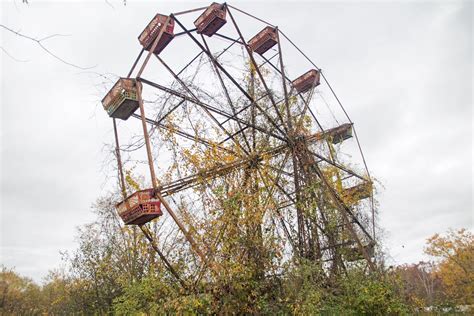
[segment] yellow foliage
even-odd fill
[[[474,271],[474,235],[466,229],[460,229],[456,231],[450,230],[446,236],[436,234],[427,240],[427,246],[424,252],[440,260],[436,273],[442,281],[446,293],[450,299],[459,304],[474,304]]]
[[[140,185],[137,183],[132,174],[132,171],[130,170],[126,170],[125,182],[131,187],[132,187],[134,191],[139,191],[140,189]]]

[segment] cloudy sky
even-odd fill
[[[473,228],[472,58],[473,6],[471,1],[411,1],[273,2],[238,1],[230,3],[277,25],[324,70],[356,125],[371,173],[380,181],[384,188],[380,193],[380,224],[386,231],[385,242],[394,263],[415,262],[424,258],[422,251],[425,240],[434,233],[462,227]],[[200,2],[153,1],[143,2],[128,0],[124,7],[122,1],[70,2],[47,2],[31,0],[27,6],[18,0],[1,2],[1,25],[36,39],[62,34],[40,42],[49,50],[66,62],[88,69],[84,70],[68,65],[47,53],[35,42],[0,27],[1,119],[0,263],[40,281],[48,271],[60,264],[59,250],[74,250],[76,228],[95,219],[90,207],[94,200],[112,189],[111,174],[103,164],[107,157],[103,146],[113,141],[111,123],[99,104],[105,87],[111,84],[99,74],[125,75],[140,49],[136,37],[156,12],[168,13],[208,5],[208,1]],[[288,59],[296,56],[285,54]]]

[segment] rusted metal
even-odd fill
[[[330,140],[333,144],[337,144],[352,137],[352,124],[348,123],[346,123],[334,129],[329,133],[327,135],[329,136]]]
[[[365,181],[367,181],[367,179],[338,163],[333,160],[326,158],[319,154],[313,151],[309,150],[307,151],[320,160],[317,162],[325,162],[359,179]]]
[[[297,250],[292,236],[288,228],[285,223],[280,211],[280,209],[276,209],[275,211],[286,236],[293,250]],[[274,184],[269,188],[268,184],[266,183],[265,176],[264,178],[260,171],[259,170],[259,174],[265,187],[269,193],[267,200],[264,205],[266,205],[270,201],[270,197],[273,193],[276,186]],[[279,169],[275,182],[278,183],[281,176],[284,172],[281,168],[285,165],[290,155],[290,151],[287,151],[278,169]]]
[[[159,31],[151,46],[151,47],[146,57],[137,74],[136,77],[139,78],[142,74],[151,57],[159,43],[166,29],[163,26]],[[172,20],[170,15],[168,16],[163,24],[167,25]]]
[[[251,126],[245,126],[234,133],[223,140],[219,142],[219,145],[221,145],[225,143],[229,140],[238,135],[245,132]],[[245,135],[244,133],[243,135]]]
[[[194,252],[200,257],[201,261],[206,262],[207,262],[207,260],[204,254],[199,247],[189,231],[186,229],[172,209],[168,203],[159,192],[155,191],[155,195],[162,203],[162,204],[166,209],[170,215],[178,226],[181,231],[185,236],[185,237],[190,244]]]
[[[308,141],[322,140],[323,139],[330,140],[334,143],[338,143],[351,137],[351,133],[352,125],[354,124],[346,123],[336,127],[324,130],[320,132],[318,132],[306,137],[305,140]]]
[[[171,216],[180,229],[183,233],[193,249],[202,261],[206,261],[206,258],[200,249],[192,236],[189,232],[184,226],[174,212],[168,203],[163,197],[158,190],[158,185],[155,173],[150,141],[146,124],[146,119],[144,110],[143,101],[141,95],[141,86],[138,90],[138,97],[140,108],[141,118],[145,141],[147,151],[148,161],[149,166],[152,180],[154,196],[161,201],[162,204]]]
[[[278,40],[277,33],[277,29],[269,26],[267,26],[255,36],[249,40],[248,44],[251,50],[261,55],[262,55],[270,49],[277,44]]]
[[[351,252],[366,260],[373,271],[373,245],[372,240],[352,209],[353,202],[372,196],[372,185],[370,181],[335,162],[331,149],[333,144],[337,144],[351,137],[353,132],[352,122],[325,131],[308,105],[315,87],[319,84],[320,74],[326,80],[318,67],[308,72],[292,81],[286,76],[279,36],[287,37],[271,24],[246,43],[229,7],[253,18],[259,19],[243,11],[225,4],[212,3],[210,6],[181,12],[168,16],[157,14],[138,38],[143,48],[129,73],[128,78],[134,70],[144,50],[148,50],[148,54],[136,76],[136,83],[146,83],[180,99],[176,105],[170,107],[154,121],[145,117],[141,84],[136,87],[136,99],[119,101],[109,97],[104,107],[114,119],[114,130],[116,138],[116,155],[119,166],[121,188],[125,200],[119,204],[127,224],[144,224],[150,219],[140,214],[141,210],[126,193],[115,118],[126,119],[130,116],[141,118],[153,189],[145,189],[158,204],[158,208],[163,205],[185,236],[194,251],[202,260],[202,274],[209,260],[193,238],[191,223],[184,226],[163,197],[203,183],[203,179],[212,179],[239,170],[253,168],[263,162],[258,156],[275,157],[286,153],[285,162],[291,153],[293,157],[293,169],[284,162],[279,170],[269,166],[279,175],[274,180],[271,175],[264,175],[256,168],[270,196],[276,188],[290,200],[284,206],[298,209],[302,205],[315,205],[316,218],[298,216],[298,226],[300,245],[294,250],[309,260],[317,259],[321,263],[329,259],[333,261],[331,269],[344,268],[344,262],[352,261]],[[239,153],[240,158],[227,164],[219,163],[194,175],[184,177],[158,187],[147,125],[152,124],[198,143],[224,150],[230,150],[223,145],[230,140],[236,141],[244,139],[250,151],[252,146],[253,153]],[[163,63],[187,92],[180,92],[140,78],[152,54],[157,56],[177,34],[187,35],[203,50],[177,73]],[[203,51],[208,56],[214,67],[228,104],[212,106],[201,101],[179,77],[181,73],[198,58]],[[162,123],[164,119],[186,101],[200,106],[212,118],[218,114],[214,121],[224,130],[228,137],[220,142],[203,139]],[[259,107],[254,93],[250,92],[224,68],[217,58],[235,44],[241,45],[248,53],[252,67],[252,81],[250,91],[254,89],[254,75],[258,75],[266,93],[258,98],[268,98],[271,102],[270,106]],[[357,248],[338,249],[336,245],[341,241],[340,232],[326,231],[328,225],[324,206],[319,205],[320,201],[329,199],[329,206],[340,210],[342,219],[338,226],[344,225],[352,236],[353,244],[357,244]],[[284,99],[275,103],[274,91],[270,90],[259,68],[267,63],[281,75]],[[338,169],[337,176],[339,180],[354,176],[365,181],[345,189],[336,191],[332,180],[325,179],[326,174],[321,171],[318,163],[329,164]],[[308,110],[322,131],[308,136],[298,135],[299,126]],[[217,56],[213,55],[203,35],[210,36],[216,35],[232,43]],[[261,132],[266,140],[271,136],[281,141],[273,148],[260,153],[256,152],[255,131]],[[225,75],[250,102],[236,109],[224,79]],[[204,10],[195,22],[196,29],[188,29],[176,19],[176,15],[194,12]],[[216,32],[226,23],[226,14],[232,21],[240,38],[234,39]],[[331,159],[325,158],[323,153],[310,151],[309,142],[323,141],[328,145]],[[297,96],[303,100],[305,107],[291,114],[289,99]],[[263,127],[255,117],[262,114],[273,127]],[[278,43],[278,52],[267,60],[263,55]],[[242,119],[237,115],[251,107],[251,121]],[[289,240],[293,244],[290,232],[285,225],[283,218],[278,215]],[[258,54],[266,61],[261,65],[256,65],[254,53]],[[180,33],[174,34],[174,22],[184,30]],[[279,55],[279,67],[273,65],[270,60]],[[253,136],[253,146],[248,143],[249,127]],[[229,133],[223,125],[230,121],[236,123],[229,126]],[[202,41],[196,40],[194,31],[201,35]],[[144,232],[155,247],[151,234]],[[279,178],[283,175],[287,178],[282,185]],[[269,177],[272,181],[272,187],[265,184]],[[289,193],[294,180],[295,191]],[[332,250],[323,254],[324,246]],[[141,115],[134,114],[138,106]],[[172,268],[168,261],[162,258],[167,266]],[[318,190],[310,190],[313,184]],[[340,104],[337,98],[328,82],[329,87]],[[284,112],[283,101],[286,108],[286,116]],[[300,144],[306,148],[301,151]]]
[[[324,193],[339,211],[342,217],[343,222],[345,225],[351,236],[355,241],[360,251],[364,257],[371,271],[375,271],[376,268],[371,258],[365,249],[362,239],[358,235],[355,229],[351,223],[352,221],[356,222],[359,227],[369,240],[372,241],[370,234],[366,231],[364,227],[350,209],[343,201],[335,189],[328,181],[318,165],[318,163],[313,162],[312,158],[304,148],[300,148],[298,152],[298,157],[300,158],[300,162],[302,166],[302,171],[308,175],[310,179],[315,176],[322,181],[321,183],[325,189]],[[326,236],[332,239],[334,236],[330,234]],[[324,220],[324,212],[320,212],[320,213]],[[334,245],[335,243],[333,239],[330,244]]]
[[[102,103],[104,108],[110,117],[114,118],[118,118],[123,120],[127,120],[135,111],[139,107],[137,91],[139,86],[142,85],[134,79],[128,78],[120,78],[102,100]]]
[[[162,215],[162,212],[160,207],[161,203],[160,200],[155,198],[153,189],[144,189],[136,192],[129,196],[123,201],[117,204],[116,207],[118,213],[126,225],[142,225]]]
[[[127,196],[126,185],[123,171],[120,150],[116,120],[117,119],[113,118],[113,124],[115,140],[116,147],[115,148],[116,157],[118,166],[119,176],[120,190],[121,188],[122,196],[125,200]]]
[[[303,93],[319,85],[320,83],[320,73],[317,69],[312,69],[310,70],[293,81],[292,84],[295,89],[298,93]]]
[[[144,48],[145,50],[150,51],[150,49],[153,53],[158,54],[170,43],[174,36],[174,20],[165,15],[160,14],[156,14],[155,16],[145,28],[139,36],[138,38],[140,43]],[[160,33],[162,31],[162,35],[154,49],[152,47],[153,42]]]
[[[259,160],[263,157],[271,158],[281,154],[288,150],[288,144],[284,144],[258,153],[254,153],[252,157],[247,157],[239,159],[227,164],[222,164],[221,162],[217,162],[215,167],[210,167],[203,171],[169,183],[164,184],[159,187],[159,191],[166,195],[188,188],[197,182],[207,180],[227,174],[237,168],[241,168],[250,164],[252,159],[255,160],[255,159]],[[324,161],[364,181],[365,179],[344,167],[325,158],[313,152],[309,151],[313,155],[321,159],[315,162]],[[330,129],[325,132],[319,132],[307,137],[302,141],[310,143],[324,140],[325,134],[329,133],[334,129]]]
[[[196,253],[200,257],[202,261],[206,261],[206,258],[200,249],[192,236],[189,232],[184,226],[174,212],[168,203],[163,197],[158,190],[158,185],[155,172],[149,137],[146,123],[146,119],[141,91],[141,86],[139,86],[138,93],[138,97],[140,110],[140,114],[144,135],[149,167],[152,180],[154,197],[160,200],[162,204],[171,216],[180,229],[183,233],[193,249]],[[154,44],[156,44],[156,39]]]
[[[334,188],[328,183],[326,178],[319,168],[317,164],[310,165],[322,181],[327,189],[328,195],[333,201],[343,217],[343,220],[346,226],[352,237],[356,242],[360,251],[366,260],[368,264],[371,271],[375,271],[376,269],[371,257],[367,252],[360,238],[356,232],[349,219],[349,216],[357,223],[359,227],[371,241],[372,240],[371,235],[366,231],[364,227],[353,214],[349,207],[345,205],[338,195]]]
[[[230,41],[234,43],[239,43],[237,44],[245,45],[245,43],[243,43],[237,39],[237,40],[222,34],[216,33],[215,34],[215,35],[223,39]]]
[[[232,154],[236,154],[234,151],[228,148],[218,145],[217,145],[213,142],[209,140],[207,140],[195,135],[187,133],[174,126],[171,127],[160,122],[149,118],[146,118],[146,122],[153,125],[165,130],[172,132],[177,135],[192,141],[203,144],[211,148],[215,147],[224,151],[226,151]],[[131,116],[138,119],[141,119],[140,115],[134,114]]]
[[[211,62],[217,75],[222,88],[226,97],[228,103],[231,108],[233,116],[235,117],[237,116],[236,111],[236,109],[231,98],[227,88],[224,82],[218,66],[216,64],[216,59],[210,59]],[[238,144],[239,148],[241,145],[236,140],[234,136],[234,134],[230,134],[226,129],[226,133],[228,137]],[[248,150],[252,150],[249,142],[244,132],[242,134],[245,143],[247,146]],[[202,38],[206,49],[209,54],[212,55],[212,53],[209,48],[207,42],[203,36]],[[237,121],[238,128],[239,128],[242,132],[243,128],[241,123]],[[248,151],[243,148],[241,149],[248,155]],[[223,126],[223,124],[219,122],[220,126]]]
[[[142,55],[145,50],[146,49],[142,48],[139,54],[133,64],[127,76],[127,78],[131,78],[130,77],[139,61]]]
[[[143,132],[145,143],[147,154],[148,163],[153,187],[156,191],[158,183],[155,172],[153,159],[152,154],[152,150],[149,138],[148,130],[147,128],[145,112],[142,97],[141,84],[137,90],[139,106],[140,110],[140,116],[142,124]]]
[[[200,7],[198,8],[192,9],[178,12],[174,13],[173,14],[173,15],[178,16],[178,15],[182,15],[195,12],[204,10],[208,8],[209,7]]]
[[[175,34],[174,35],[175,38],[180,36],[185,35],[192,32],[197,31],[197,29],[195,28],[187,31],[180,32]]]
[[[274,133],[258,125],[254,125],[222,110],[205,103],[199,101],[186,95],[172,89],[163,86],[149,80],[142,78],[137,79],[146,84],[176,96],[180,97],[207,109],[210,111],[218,114],[229,119],[240,122],[251,127],[253,127],[261,132],[283,141],[287,140],[281,136]],[[261,107],[256,107],[261,111],[263,111]],[[276,127],[279,129],[277,124]]]
[[[291,141],[288,136],[288,131],[285,125],[284,126],[284,121],[282,116],[278,108],[271,92],[253,56],[252,51],[247,45],[243,45],[248,54],[252,64],[259,77],[259,78],[262,83],[276,113],[280,121],[284,128],[284,132],[282,132],[281,127],[272,120],[274,119],[269,118],[267,113],[261,109],[259,105],[255,101],[255,105],[259,111],[267,117],[272,124],[276,127],[279,132],[283,133],[285,136],[286,141],[292,142]],[[228,13],[237,32],[242,42],[246,42],[232,14],[228,8],[227,9]]]
[[[180,284],[185,290],[189,290],[188,286],[173,267],[166,257],[158,247],[157,242],[156,242],[147,226],[141,225],[140,224],[140,228],[148,241],[149,241],[153,249],[156,251],[170,273],[177,279]]]
[[[200,102],[199,98],[198,98],[186,84],[185,82],[181,80],[177,74],[175,74],[173,70],[158,56],[156,56],[158,59],[168,71],[182,86],[188,93],[191,97]],[[204,108],[203,109],[204,111],[219,128],[229,137],[233,140],[236,145],[237,146],[243,150],[247,155],[248,153],[232,135],[215,117],[208,109]]]
[[[195,20],[194,24],[196,27],[198,34],[202,34],[206,35],[210,37],[216,33],[226,22],[226,12],[224,4],[220,4],[214,2]]]
[[[215,57],[208,53],[203,46],[192,34],[188,33],[191,38],[211,59],[215,60],[216,64],[222,71],[231,81],[244,95],[247,98],[252,102],[253,102],[255,106],[267,119],[282,135],[286,135],[268,114],[264,111],[238,82],[227,71],[220,63],[216,61]],[[239,33],[239,36],[243,42],[243,38],[229,10],[228,12],[231,18]],[[186,28],[176,17],[172,16],[177,23],[183,30],[187,30]],[[270,94],[269,97],[273,100]],[[255,61],[252,62],[255,64]]]
[[[259,21],[272,27],[274,27],[275,26],[270,23],[251,14],[245,11],[228,4],[226,4],[226,6],[231,8],[250,17]]]
[[[278,32],[276,32],[277,41],[278,45],[278,50],[280,65],[280,72],[282,81],[282,85],[284,93],[285,106],[286,110],[288,127],[290,132],[290,137],[294,137],[292,120],[289,103],[289,96],[286,83],[284,63],[283,60],[283,56],[281,46],[278,35]]]

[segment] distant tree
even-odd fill
[[[34,283],[31,279],[20,276],[15,272],[2,266],[0,273],[0,315],[36,315],[40,314],[42,303],[42,299],[40,287]]]
[[[399,277],[403,287],[403,294],[406,301],[411,305],[419,308],[427,306],[437,305],[441,302],[443,296],[441,279],[435,274],[436,265],[432,262],[423,262],[423,261],[416,264],[407,264],[396,267],[394,273]]]
[[[442,281],[445,293],[448,299],[455,304],[474,304],[474,235],[466,229],[460,229],[456,231],[451,230],[445,235],[435,234],[427,240],[427,245],[424,252],[436,258],[439,262],[436,268],[436,274]]]

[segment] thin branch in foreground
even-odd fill
[[[5,48],[0,46],[0,48],[6,55],[12,59],[17,62],[27,62],[30,60],[25,60],[19,59],[10,54]]]
[[[115,7],[107,0],[105,0],[105,3],[113,9],[115,10]]]
[[[43,45],[43,41],[50,39],[54,37],[64,36],[68,36],[69,35],[59,34],[55,34],[39,39],[25,35],[6,26],[0,23],[0,27],[16,35],[37,43],[40,47],[43,50],[48,54],[63,63],[72,67],[77,68],[83,70],[87,70],[93,68],[97,66],[87,67],[82,67],[67,61],[64,59],[55,54]],[[14,57],[9,54],[2,48],[3,51],[9,56],[13,58]]]

